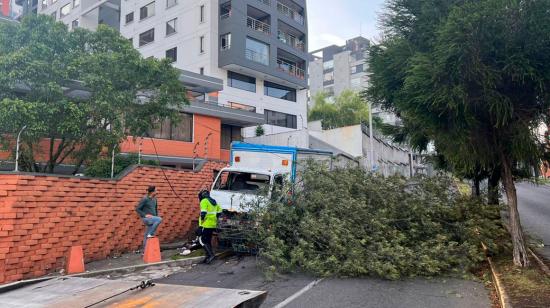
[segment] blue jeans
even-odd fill
[[[142,218],[142,220],[147,227],[147,228],[144,235],[143,248],[143,252],[145,252],[145,249],[147,241],[147,235],[155,235],[155,233],[159,225],[162,221],[162,218],[157,216],[147,217]]]

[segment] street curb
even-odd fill
[[[527,248],[528,250],[536,261],[544,273],[548,276],[550,276],[550,270],[548,266],[535,254],[531,248]]]
[[[158,266],[167,265],[171,267],[191,265],[200,263],[204,259],[203,255],[199,257],[187,258],[186,259],[165,261],[154,263],[141,264],[123,267],[100,270],[69,275],[53,275],[32,279],[16,281],[5,285],[0,285],[0,294],[29,285],[57,278],[74,277],[93,277],[117,273],[127,273],[146,268]],[[216,255],[218,256],[224,253],[218,254]]]
[[[503,284],[499,277],[499,275],[490,257],[487,257],[491,270],[494,283],[501,306],[501,308],[512,308],[509,297],[506,292],[503,286]]]

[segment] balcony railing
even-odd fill
[[[212,100],[207,100],[197,99],[192,101],[192,102],[205,104],[227,108],[237,110],[241,110],[251,112],[256,112],[256,107],[251,106],[232,102],[222,103]]]
[[[291,8],[279,2],[277,2],[277,8],[279,12],[280,13],[287,16],[302,25],[304,25],[304,16]]]
[[[292,35],[279,30],[278,33],[278,39],[282,42],[290,46],[299,50],[304,51],[305,49],[305,43],[301,40]]]
[[[299,79],[305,79],[305,71],[297,66],[296,64],[279,58],[277,60],[277,69]]]
[[[259,2],[264,4],[268,6],[271,6],[271,0],[256,0]]]
[[[245,49],[245,55],[246,59],[256,62],[266,65],[269,65],[269,58],[268,54],[262,54],[250,49]]]
[[[220,19],[223,20],[228,18],[231,17],[231,12],[231,11],[224,14],[220,15]]]
[[[247,27],[257,31],[262,32],[266,34],[270,34],[270,25],[259,20],[255,19],[251,17],[247,17]]]

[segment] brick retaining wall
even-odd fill
[[[215,170],[221,169],[226,164],[219,162],[207,162],[199,172],[165,169],[158,167],[136,167],[120,179],[108,180],[33,174],[0,174],[0,283],[4,283],[41,276],[64,267],[65,258],[70,247],[76,245],[83,245],[86,262],[105,258],[110,255],[138,249],[143,239],[144,227],[134,209],[149,184],[157,186],[160,216],[164,219],[157,233],[161,242],[170,242],[184,237],[191,231],[193,222],[199,216],[197,194],[200,189],[210,187]],[[178,195],[174,194],[164,176],[163,170]]]

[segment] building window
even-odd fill
[[[260,63],[264,65],[269,65],[269,45],[254,39],[248,38],[247,36],[246,42],[245,57],[249,60]]]
[[[167,0],[166,4],[167,2],[166,7],[169,8],[175,6],[178,2],[177,0]]]
[[[200,75],[204,75],[205,74],[204,67],[201,67],[199,70]]]
[[[154,28],[140,34],[139,37],[139,45],[140,47],[148,44],[154,41]]]
[[[81,0],[74,0],[73,3],[73,7],[78,7],[80,4]]]
[[[351,68],[351,72],[352,74],[359,73],[363,72],[363,64],[359,64],[361,65],[354,66]]]
[[[323,63],[323,69],[325,70],[329,70],[334,68],[334,60],[330,60]]]
[[[71,24],[73,30],[74,29],[75,29],[79,27],[79,19],[74,19],[76,20],[73,20]]]
[[[221,124],[221,148],[223,149],[230,150],[231,146],[232,141],[241,141],[243,140],[241,132],[241,128],[234,126]]]
[[[206,37],[202,36],[200,38],[200,52],[201,54],[205,52],[204,43],[204,38]]]
[[[151,130],[149,134],[152,138],[174,140],[179,141],[192,142],[193,128],[193,115],[185,113],[180,113],[180,118],[178,122],[173,123],[168,119],[165,120],[158,124],[156,128]]]
[[[71,10],[71,5],[70,3],[61,7],[60,12],[60,18],[62,18],[68,15],[70,15],[69,14]]]
[[[205,5],[201,5],[200,8],[200,21],[202,24],[205,20]]]
[[[58,1],[56,0],[52,0],[51,3],[52,4],[56,3]]]
[[[222,50],[226,50],[230,49],[231,45],[231,33],[229,33],[222,35],[220,38],[220,49]]]
[[[155,13],[155,2],[152,2],[140,8],[140,20],[153,16]]]
[[[177,46],[166,51],[166,57],[168,60],[169,58],[171,63],[178,61],[177,60]]]
[[[42,9],[46,8],[48,4],[48,0],[42,0],[41,3]]]
[[[324,80],[325,82],[329,82],[334,80],[334,72],[329,72],[331,73],[325,73],[324,76]]]
[[[264,95],[277,98],[294,102],[296,102],[296,90],[291,88],[280,85],[266,81],[264,83]]]
[[[127,14],[126,13],[125,19],[125,23],[128,24],[134,21],[134,12],[132,12]]]
[[[266,124],[267,124],[284,127],[295,129],[297,128],[297,116],[279,112],[269,110],[265,110]]]
[[[176,33],[176,26],[177,18],[174,18],[166,23],[166,36],[170,35],[174,33]]]
[[[251,77],[233,72],[232,71],[228,71],[228,86],[251,92],[256,92],[256,79],[253,77]]]

